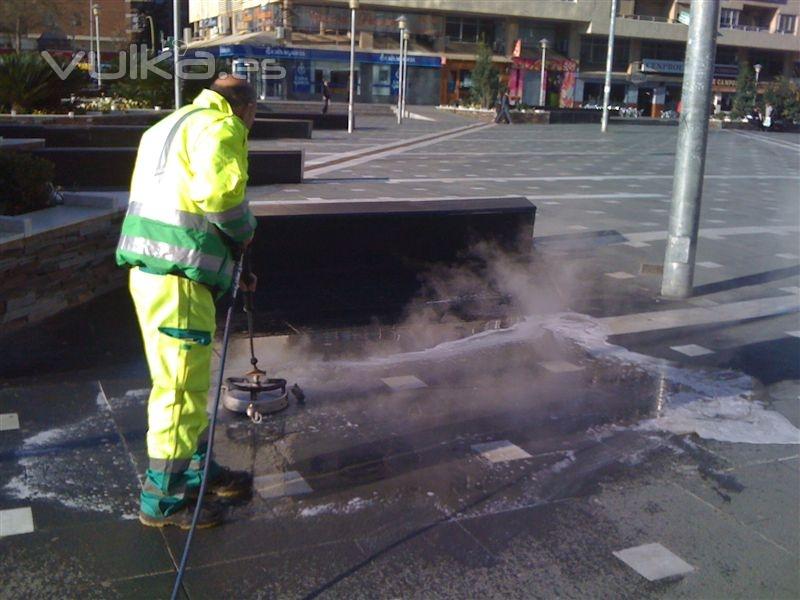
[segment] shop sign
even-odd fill
[[[300,48],[294,48],[282,46],[252,46],[244,44],[221,45],[216,48],[203,49],[221,57],[237,57],[281,59],[311,61],[315,60],[326,61],[349,61],[349,52]],[[388,64],[395,65],[399,64],[399,54],[381,53],[356,52],[355,60],[360,63],[371,64]],[[408,55],[408,66],[420,67],[440,68],[442,59],[438,56],[430,56]]]
[[[294,93],[307,94],[311,92],[311,70],[310,63],[306,61],[298,61],[294,67],[293,78]]]
[[[646,73],[656,73],[676,75],[682,75],[684,71],[684,61],[658,60],[644,58],[641,63],[641,72]],[[714,67],[714,76],[725,78],[738,76],[739,68],[737,65],[722,65],[716,64]]]
[[[641,66],[641,71],[647,73],[683,74],[684,66],[683,61],[644,59],[643,58]]]

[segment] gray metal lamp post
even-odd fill
[[[760,64],[755,64],[754,66],[755,76],[755,80],[756,86],[758,85],[759,81],[759,76],[762,69],[762,65]]]
[[[606,132],[608,124],[609,114],[609,106],[611,86],[611,77],[613,60],[615,29],[617,6],[617,0],[612,0],[611,5],[611,10],[607,53],[606,68],[604,86],[604,92],[603,109],[601,127],[601,132]]]
[[[544,108],[546,105],[546,101],[545,97],[547,84],[546,77],[546,50],[549,44],[549,40],[546,38],[540,39],[540,45],[542,50],[541,67],[540,98],[540,103]]]
[[[95,3],[92,7],[93,16],[94,16],[96,39],[96,68],[98,88],[102,88],[102,63],[100,49],[100,34],[99,23],[100,5]]]
[[[663,296],[673,298],[687,298],[692,293],[700,214],[715,52],[720,0],[705,0],[701,2],[692,2],[682,93],[683,109],[680,120],[676,153],[672,201],[661,291]]]
[[[406,107],[408,83],[408,47],[410,35],[408,29],[405,29],[403,37],[404,44],[403,63],[403,77],[402,100],[401,106],[403,119],[407,118]]]
[[[94,29],[93,8],[94,0],[89,0],[89,24],[90,28],[89,35],[89,61],[90,73],[95,70],[94,62],[95,64],[94,49]]]
[[[400,32],[400,54],[398,66],[399,70],[397,117],[398,124],[402,124],[402,93],[404,81],[403,80],[404,46],[405,48],[405,31],[407,24],[407,18],[402,14],[397,20],[398,25]]]
[[[352,133],[354,128],[354,90],[355,54],[355,37],[356,15],[356,11],[359,7],[359,0],[349,0],[349,4],[351,11],[351,30],[350,34],[351,38],[350,55],[350,69],[349,92],[348,115],[348,133]]]

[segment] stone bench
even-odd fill
[[[261,201],[251,193],[251,207],[259,222],[258,232],[252,246],[254,270],[259,277],[257,311],[272,319],[295,319],[299,322],[330,319],[367,320],[374,316],[389,317],[407,305],[420,291],[420,276],[436,265],[455,265],[475,258],[469,251],[477,244],[487,242],[514,256],[530,256],[536,208],[526,197],[452,198],[388,201],[369,200],[340,202],[310,201]]]
[[[273,112],[257,111],[257,119],[278,119],[301,120],[308,120],[312,121],[314,129],[321,130],[347,130],[348,126],[348,114],[328,113],[324,115],[320,112],[315,113],[309,112]]]
[[[85,147],[83,148],[45,148],[34,150],[32,154],[51,161],[55,166],[55,184],[68,188],[128,189],[136,159],[137,149],[132,147],[124,148],[115,147],[107,148]],[[249,185],[258,186],[279,183],[301,183],[303,176],[303,150],[263,151],[249,151]]]
[[[131,125],[89,124],[78,125],[8,124],[0,123],[0,137],[20,139],[25,138],[41,138],[46,140],[46,146],[55,148],[68,147],[136,147],[149,125]],[[311,139],[314,124],[310,120],[270,119],[257,119],[249,135],[249,139],[273,139],[282,138]]]

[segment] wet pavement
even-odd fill
[[[257,489],[249,502],[229,507],[227,525],[197,534],[183,588],[188,598],[449,598],[482,597],[525,598],[791,598],[800,596],[800,431],[800,326],[796,309],[800,271],[798,253],[797,169],[797,137],[712,132],[707,184],[704,220],[701,231],[700,261],[719,265],[698,268],[698,294],[687,302],[659,299],[657,266],[663,253],[666,216],[653,210],[668,206],[671,167],[676,128],[620,126],[604,141],[590,126],[485,128],[428,148],[429,156],[401,153],[332,172],[288,192],[278,185],[252,192],[263,201],[348,197],[470,195],[520,193],[537,196],[536,248],[527,261],[485,249],[482,265],[431,271],[419,298],[392,322],[377,315],[369,325],[260,320],[255,354],[271,374],[301,385],[308,399],[258,424],[221,411],[216,453],[220,462],[254,473]],[[129,301],[121,291],[66,315],[36,333],[2,344],[0,413],[18,415],[0,430],[0,512],[9,535],[0,538],[1,597],[168,598],[185,533],[144,529],[136,520],[136,494],[145,466],[147,375]],[[613,553],[653,542],[662,545],[695,569],[682,577],[650,582]],[[250,364],[240,318],[226,373],[241,374]],[[449,115],[440,122],[411,122],[420,135],[465,125]],[[362,137],[387,137],[395,131],[385,118],[373,117]],[[755,177],[735,179],[741,155],[751,155]],[[392,179],[395,167],[430,180],[421,185]],[[372,139],[345,140],[346,133],[322,132],[331,143],[374,144]],[[476,186],[437,180],[480,177]],[[608,179],[609,169],[631,174],[630,178]]]

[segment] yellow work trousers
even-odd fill
[[[142,510],[154,516],[170,514],[184,505],[186,488],[199,483],[196,476],[197,461],[198,442],[208,426],[207,397],[210,384],[210,366],[215,326],[215,307],[211,291],[203,285],[180,276],[152,274],[135,267],[130,274],[130,288],[143,338],[146,356],[152,381],[152,388],[148,403],[148,423],[147,446],[150,463],[141,499]]]

